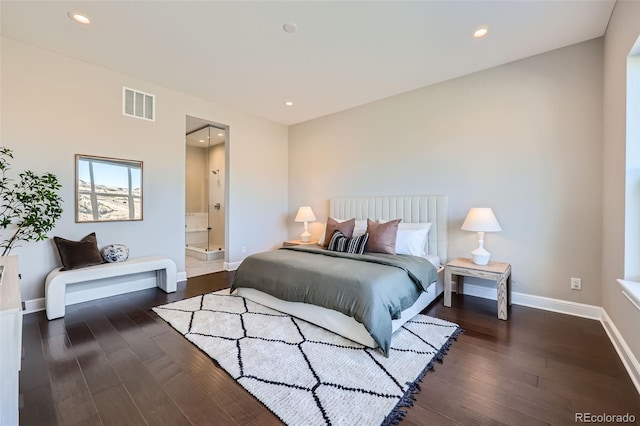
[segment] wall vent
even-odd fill
[[[149,94],[125,87],[123,87],[123,114],[132,117],[155,121],[155,96],[150,94]]]

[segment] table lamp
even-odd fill
[[[310,206],[303,206],[298,209],[298,211],[294,220],[296,222],[304,222],[304,231],[301,235],[301,240],[304,242],[309,242],[311,235],[308,231],[308,222],[317,220]]]
[[[478,232],[479,242],[479,247],[471,252],[473,263],[480,265],[487,265],[489,261],[491,254],[483,247],[484,243],[484,232],[497,232],[502,230],[491,208],[471,208],[462,226],[462,230]]]

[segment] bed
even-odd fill
[[[433,282],[422,285],[427,291],[420,291],[416,301],[398,314],[393,314],[396,318],[391,321],[391,334],[430,304],[443,290],[443,269],[441,265],[447,261],[447,197],[440,195],[424,195],[419,196],[363,197],[351,197],[331,199],[329,217],[348,219],[354,217],[358,220],[386,220],[402,218],[402,223],[431,223],[425,248],[425,256],[436,268],[437,274],[432,276]],[[364,325],[350,316],[326,307],[306,303],[283,300],[258,289],[246,287],[244,283],[234,280],[232,291],[237,289],[237,294],[255,302],[313,323],[356,342],[372,348],[378,346],[385,352],[378,336],[374,338]],[[293,247],[288,250],[282,249],[277,252],[289,251],[302,253],[296,256],[309,256],[306,252],[318,250],[314,248]],[[277,265],[281,269],[268,278],[274,280],[275,276],[286,277],[286,265]],[[250,257],[244,272],[242,264],[235,276],[243,277],[252,263]],[[287,257],[284,263],[289,263],[287,258],[295,255],[288,253],[271,254],[265,256],[281,255]],[[414,259],[418,263],[426,263],[421,259]],[[412,259],[401,259],[410,263]],[[403,255],[397,255],[398,260]]]

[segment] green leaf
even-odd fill
[[[62,212],[62,200],[58,193],[62,186],[55,175],[48,173],[39,175],[29,170],[24,171],[18,174],[19,180],[15,183],[5,176],[5,172],[10,169],[8,159],[13,157],[13,152],[8,148],[0,146],[0,229],[6,229],[13,225],[17,228],[10,238],[0,242],[0,247],[5,248],[3,255],[8,254],[18,241],[41,241],[47,238],[46,233],[53,229]]]

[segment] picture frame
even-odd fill
[[[75,159],[76,171],[75,186],[75,218],[77,223],[94,222],[125,221],[132,221],[143,220],[143,165],[142,161],[76,154]]]

